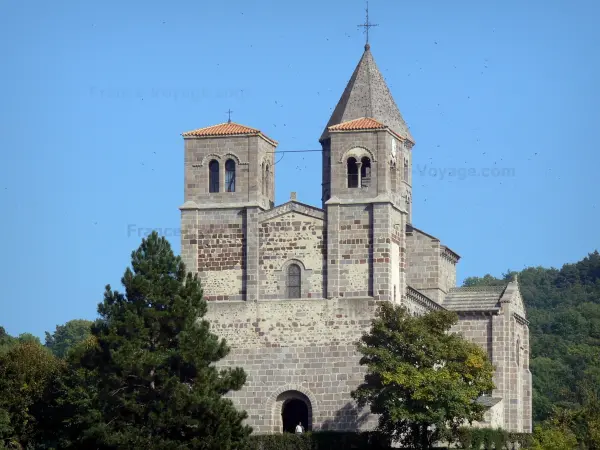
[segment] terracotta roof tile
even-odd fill
[[[182,136],[187,137],[205,137],[228,136],[257,135],[264,137],[268,141],[277,146],[277,142],[269,138],[259,130],[232,122],[227,122],[220,124],[211,126],[190,131],[183,133]]]
[[[360,131],[364,130],[387,129],[394,135],[401,140],[405,140],[406,138],[398,134],[394,130],[380,122],[372,118],[366,118],[362,117],[364,118],[359,118],[328,127],[328,132],[345,131]]]
[[[328,127],[329,131],[342,131],[376,129],[383,129],[387,127],[380,122],[374,119],[370,118],[360,118],[352,120]]]

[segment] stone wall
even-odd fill
[[[478,314],[460,314],[460,320],[450,331],[462,334],[466,339],[477,344],[486,351],[488,358],[492,359],[493,350],[492,339],[492,319],[490,315]]]
[[[237,136],[227,137],[195,138],[185,138],[185,201],[194,201],[198,203],[208,201],[215,204],[248,201],[248,195],[251,178],[249,170],[249,162],[258,151],[259,137]],[[233,159],[236,164],[236,187],[235,192],[225,192],[225,164],[228,159]],[[209,162],[215,159],[219,164],[219,182],[220,188],[218,193],[209,193]]]
[[[524,322],[512,315],[512,304],[503,304],[502,309],[493,315],[489,313],[459,313],[459,322],[453,327],[452,331],[460,333],[467,339],[474,342],[487,351],[488,356],[495,368],[494,380],[495,388],[492,393],[492,398],[503,398],[501,415],[497,407],[486,415],[486,420],[481,424],[488,426],[492,421],[501,419],[505,430],[516,432],[531,432],[531,374],[529,370],[529,343],[528,328]]]
[[[440,240],[411,226],[407,226],[406,236],[408,260],[407,267],[407,284],[418,290],[441,305],[450,288],[455,287],[456,281],[456,264],[459,257],[453,252],[440,244]]]
[[[196,220],[194,237],[187,234],[182,238],[189,239],[189,243],[197,247],[197,268],[204,292],[204,297],[207,301],[220,300],[240,300],[244,298],[243,279],[245,267],[245,211],[238,209],[220,209],[216,210],[201,210],[195,211]]]
[[[248,423],[258,433],[280,431],[281,408],[278,402],[282,394],[301,395],[308,399],[313,417],[309,429],[353,430],[372,427],[376,418],[358,410],[349,395],[364,379],[364,370],[358,363],[360,358],[354,344],[364,332],[368,331],[376,303],[367,299],[354,299],[322,300],[293,300],[261,302],[210,302],[206,319],[210,321],[212,330],[220,336],[225,338],[232,349],[231,353],[218,364],[223,367],[243,367],[248,376],[247,383],[241,391],[231,393],[231,397],[238,407],[249,411]]]
[[[259,261],[260,273],[259,277],[260,289],[259,298],[264,299],[278,299],[286,297],[286,284],[287,266],[291,263],[297,263],[301,268],[301,285],[303,298],[324,298],[325,239],[324,234],[324,219],[310,216],[298,211],[292,211],[273,218],[262,221],[259,226]],[[304,208],[298,205],[297,209]]]
[[[372,295],[372,280],[371,276],[373,260],[372,245],[372,205],[333,205],[327,207],[327,227],[328,297],[364,297]]]
[[[261,199],[261,207],[268,209],[274,207],[276,176],[275,165],[275,147],[270,143],[263,139],[259,139],[257,144],[258,150],[256,167],[250,166],[250,180],[249,193],[253,190],[252,184],[256,185],[256,189],[261,194],[257,194],[257,198]],[[269,176],[265,180],[265,172],[268,166]]]
[[[484,415],[483,420],[478,422],[476,421],[472,423],[472,427],[485,428],[504,428],[504,410],[505,408],[503,400],[500,400],[485,412]],[[469,426],[467,422],[464,426]]]
[[[384,131],[376,132],[333,133],[331,138],[330,145],[331,164],[330,169],[330,195],[339,199],[371,199],[377,196],[379,192],[387,192],[387,178],[390,176],[387,171],[386,156],[386,138],[390,134]],[[371,174],[369,186],[354,188],[348,188],[347,159],[353,156],[359,163],[363,157],[369,157],[371,166]],[[379,154],[384,157],[380,161]]]
[[[440,251],[439,280],[440,289],[445,293],[448,293],[450,289],[456,287],[456,265],[459,259],[459,256],[447,247],[441,246]]]

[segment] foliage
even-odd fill
[[[387,436],[415,448],[429,448],[442,438],[452,438],[463,423],[482,419],[485,407],[475,401],[484,393],[493,389],[493,368],[484,351],[476,345],[449,330],[459,319],[455,313],[447,311],[437,311],[414,318],[402,307],[384,303],[380,308],[373,322],[370,332],[361,338],[358,349],[362,356],[360,364],[368,367],[364,382],[351,394],[361,407],[369,403],[371,413],[380,414],[378,430]]]
[[[222,397],[225,393],[242,388],[246,377],[241,368],[217,370],[213,365],[230,352],[225,342],[210,332],[208,322],[201,319],[207,310],[197,276],[187,273],[180,257],[174,255],[167,240],[153,232],[132,255],[132,269],[127,268],[123,277],[124,293],[116,292],[107,285],[103,301],[98,308],[100,317],[92,326],[92,337],[81,342],[69,355],[70,367],[53,386],[53,407],[66,433],[56,439],[62,448],[147,448],[160,449],[191,448],[223,450],[241,448],[251,430],[241,424],[247,413],[237,411],[230,400]]]
[[[36,344],[40,344],[39,338],[29,333],[24,333],[15,338],[16,337],[11,336],[5,331],[4,327],[0,326],[0,356],[6,353],[13,347],[19,343],[31,342]]]
[[[558,450],[570,450],[577,448],[578,442],[575,435],[570,428],[561,426],[553,425],[549,423],[535,426],[534,428],[532,449],[537,450],[545,450],[549,449]]]
[[[289,433],[264,435],[253,435],[250,437],[248,450],[335,450],[339,449],[374,450],[382,450],[390,448],[388,440],[378,433],[370,432],[347,432],[325,431],[316,431],[297,435]]]
[[[52,352],[56,357],[64,358],[69,350],[80,342],[86,339],[91,333],[91,327],[93,323],[92,321],[77,319],[79,320],[72,320],[62,325],[57,326],[55,331],[51,334],[48,332],[45,333],[45,344]]]
[[[457,433],[457,440],[460,448],[465,449],[495,449],[514,448],[516,443],[522,448],[529,448],[531,442],[531,438],[529,434],[521,433],[510,433],[502,429],[484,428],[479,428],[461,427]]]
[[[0,326],[0,355],[1,355],[7,352],[12,346],[16,341],[16,339],[11,336],[7,334],[4,328]]]
[[[22,446],[24,448],[30,443],[34,442],[39,431],[40,421],[36,413],[38,405],[43,402],[46,389],[49,383],[61,369],[61,363],[46,349],[37,341],[26,338],[22,341],[17,340],[4,354],[0,355],[0,442],[9,448]]]

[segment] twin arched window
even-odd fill
[[[371,163],[369,158],[364,156],[361,160],[361,187],[367,187],[370,185],[371,177]]]
[[[287,269],[286,287],[288,299],[294,299],[301,298],[301,271],[299,265],[295,264],[290,264]]]
[[[357,161],[354,157],[350,157],[347,161],[348,188],[358,188],[358,168]]]
[[[227,160],[225,165],[226,177],[225,182],[226,180],[226,192],[235,192],[235,185],[236,177],[235,162],[231,159]]]
[[[347,159],[347,184],[348,188],[368,187],[371,181],[371,159],[365,156],[361,158],[360,164],[353,156]]]
[[[214,193],[219,192],[219,164],[217,160],[212,160],[209,164],[209,192]]]
[[[209,164],[209,193],[218,193],[220,190],[220,166],[218,160],[211,160]],[[235,192],[236,172],[235,161],[231,159],[228,159],[225,164],[225,188],[226,192]]]

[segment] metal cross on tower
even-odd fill
[[[367,0],[366,13],[366,22],[363,24],[357,25],[360,27],[364,27],[366,36],[366,44],[368,47],[369,43],[369,28],[378,26],[378,24],[371,24],[369,21],[369,11],[368,2]]]
[[[231,113],[234,112],[229,109],[227,112],[228,114],[228,123],[231,123]]]

